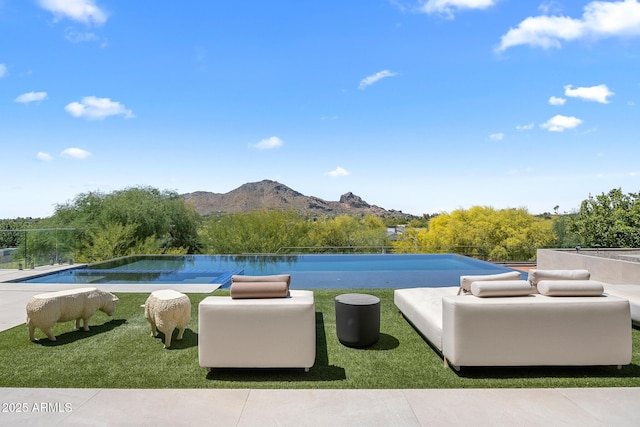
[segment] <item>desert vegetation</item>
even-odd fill
[[[71,258],[83,263],[136,254],[170,254],[323,253],[391,252],[398,253],[458,253],[492,261],[534,261],[537,247],[595,247],[640,247],[640,193],[625,194],[619,189],[585,199],[578,210],[568,214],[552,213],[533,215],[524,208],[498,209],[488,206],[479,206],[417,217],[405,221],[368,214],[358,215],[310,216],[291,209],[262,209],[245,212],[200,215],[178,193],[147,187],[133,187],[110,193],[91,192],[80,194],[70,201],[56,206],[53,216],[39,219],[23,218],[0,220],[0,248],[17,248],[13,256],[26,262],[40,264]]]

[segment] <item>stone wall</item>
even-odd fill
[[[578,251],[574,249],[537,249],[537,269],[585,269],[590,271],[592,279],[612,284],[640,284],[640,249],[582,249]]]

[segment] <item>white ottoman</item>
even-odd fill
[[[212,296],[206,298],[199,303],[198,334],[198,350],[200,366],[209,368],[304,368],[306,372],[314,365],[316,352],[316,329],[314,296],[312,291],[300,290],[291,290],[288,298],[236,299],[226,296]]]

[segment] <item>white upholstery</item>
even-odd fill
[[[236,299],[226,296],[210,296],[201,301],[199,308],[198,352],[200,366],[208,368],[304,368],[308,370],[315,363],[316,346],[315,308],[313,291],[291,290],[287,298]]]
[[[627,299],[630,303],[631,317],[634,324],[640,325],[640,284],[604,284],[604,290],[607,294]]]
[[[604,290],[602,283],[594,280],[540,280],[537,285],[537,289],[540,294],[551,296],[598,296],[602,294]]]
[[[602,365],[625,365],[630,363],[632,352],[631,324],[629,303],[624,299],[606,295],[595,297],[550,297],[538,294],[524,296],[499,298],[479,298],[469,294],[455,295],[457,288],[408,288],[394,291],[394,302],[408,321],[454,366]]]
[[[528,281],[524,280],[500,280],[498,281],[483,281],[473,282],[471,286],[471,294],[478,297],[498,297],[521,296],[529,295],[532,291],[532,288]]]
[[[628,301],[613,296],[587,297],[548,297],[537,293],[523,297],[501,298],[443,297],[443,332],[442,341],[444,357],[455,366],[599,365],[625,365],[631,363],[632,351],[631,321]]]
[[[435,347],[440,351],[442,350],[442,298],[445,296],[455,296],[459,288],[457,287],[443,287],[439,288],[418,288],[396,289],[394,292],[394,303],[406,319],[410,321],[419,332]]]
[[[471,283],[479,281],[488,281],[511,280],[519,280],[521,277],[521,273],[518,271],[512,271],[510,272],[501,273],[486,275],[466,275],[460,276],[460,289],[458,293],[460,293],[460,291],[469,292],[471,288]]]
[[[539,281],[544,280],[590,280],[590,272],[587,270],[582,270],[578,269],[574,270],[545,270],[531,269],[528,273],[528,280],[534,288],[534,292],[537,292],[537,286]]]

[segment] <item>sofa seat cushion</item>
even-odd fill
[[[640,326],[640,284],[604,284],[604,290],[607,294],[623,298],[629,300],[630,306],[631,316],[633,323]]]
[[[586,297],[591,296],[601,296],[604,290],[602,283],[597,281],[589,280],[540,280],[537,284],[537,290],[540,294],[548,296],[555,296],[559,297],[568,296],[582,296]]]
[[[396,289],[394,292],[394,303],[403,315],[438,351],[442,351],[442,298],[445,296],[455,296],[459,288],[457,287],[441,287],[439,288],[418,288]]]

